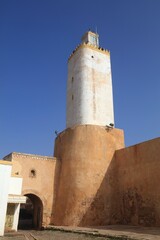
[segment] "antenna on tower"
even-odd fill
[[[95,26],[95,30],[96,38],[96,44],[99,48],[99,36],[97,32],[97,26]]]
[[[98,34],[97,31],[97,26],[95,26],[95,33]]]

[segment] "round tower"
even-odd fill
[[[69,58],[68,63],[68,72],[67,95],[67,128],[72,127],[78,125],[85,125],[87,124],[105,126],[110,124],[114,124],[113,104],[112,89],[111,67],[110,58],[110,53],[106,50],[99,47],[99,38],[98,34],[93,32],[89,31],[82,36],[82,41],[80,45],[75,49]]]

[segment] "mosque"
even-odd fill
[[[71,54],[68,60],[67,107],[66,129],[57,136],[55,140],[54,156],[53,157],[13,152],[0,160],[0,236],[3,236],[5,230],[12,230],[32,228],[40,229],[49,225],[74,226],[96,226],[114,224],[136,225],[147,226],[160,226],[160,138],[153,139],[130,147],[125,147],[123,130],[115,128],[114,119],[114,111],[112,89],[112,79],[110,57],[110,52],[99,46],[99,38],[98,34],[88,30],[84,35],[81,42]]]

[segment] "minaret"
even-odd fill
[[[99,47],[99,34],[89,31],[84,34],[81,43],[73,52],[69,58],[68,63],[68,72],[67,95],[67,128],[69,128],[78,125],[94,125],[105,126],[110,124],[114,124],[113,104],[112,89],[111,67],[110,58],[110,53],[102,48]]]
[[[69,58],[68,63],[67,105],[67,128],[56,137],[55,144],[54,155],[59,160],[56,166],[56,174],[55,181],[58,181],[55,185],[55,198],[53,220],[54,224],[60,226],[68,225],[73,226],[94,226],[111,224],[116,224],[117,208],[117,172],[114,172],[114,158],[115,150],[120,149],[124,147],[124,140],[123,131],[119,129],[113,128],[114,121],[113,112],[112,86],[111,75],[110,56],[109,52],[99,47],[99,43],[98,34],[88,31],[82,38],[82,42],[73,52]]]

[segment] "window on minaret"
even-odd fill
[[[93,45],[97,45],[97,40],[95,36],[91,36],[91,41]]]

